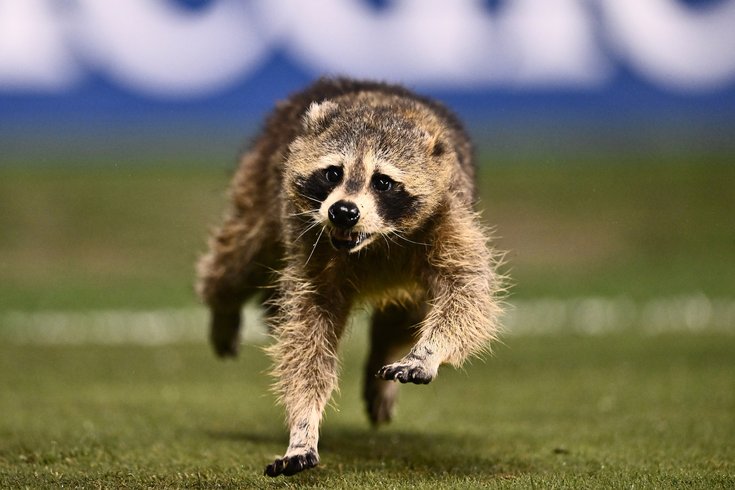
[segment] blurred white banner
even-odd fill
[[[277,50],[285,52],[294,63],[313,74],[328,73],[376,78],[450,89],[467,89],[503,86],[508,88],[597,87],[611,79],[615,65],[623,63],[647,80],[663,88],[685,92],[712,91],[735,82],[735,0],[721,0],[696,9],[676,0],[515,0],[501,3],[497,9],[487,9],[482,0],[396,0],[378,10],[359,0],[287,0],[214,0],[197,9],[185,9],[172,0],[0,0],[0,92],[63,92],[81,82],[87,72],[100,73],[128,91],[159,97],[184,97],[209,95],[245,80]]]

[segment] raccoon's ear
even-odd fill
[[[335,115],[338,109],[338,104],[328,100],[320,102],[312,102],[303,117],[303,121],[304,129],[310,132],[318,133],[324,130],[329,124]]]
[[[446,153],[447,149],[446,143],[442,137],[437,135],[430,137],[429,143],[430,153],[432,157],[439,157]]]

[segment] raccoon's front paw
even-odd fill
[[[383,367],[378,371],[377,376],[385,380],[396,380],[402,383],[428,384],[436,375],[436,370],[429,370],[422,361],[407,356],[407,357],[397,362]]]
[[[211,311],[210,338],[211,342],[216,354],[220,357],[234,357],[238,355],[240,340],[240,322],[241,320],[239,311],[231,312]]]
[[[264,475],[274,477],[281,475],[290,476],[307,469],[312,468],[319,464],[319,458],[317,454],[314,450],[310,450],[303,453],[288,455],[276,460],[265,468]]]

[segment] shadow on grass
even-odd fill
[[[349,428],[325,430],[321,440],[321,454],[339,454],[342,461],[356,470],[375,469],[379,468],[402,471],[409,470],[431,475],[444,474],[463,475],[467,476],[515,473],[524,470],[517,465],[510,465],[499,457],[492,456],[483,450],[487,441],[471,434],[461,434],[437,432],[417,432],[388,429],[382,430],[360,430]]]
[[[320,437],[320,453],[322,460],[317,472],[332,472],[345,476],[379,472],[386,476],[399,474],[404,477],[409,474],[432,478],[443,476],[486,479],[503,478],[517,476],[529,470],[529,463],[515,459],[504,459],[499,453],[503,452],[502,448],[488,449],[487,441],[471,434],[402,431],[389,428],[379,430],[339,427],[326,429]],[[208,432],[209,437],[221,440],[238,441],[261,445],[281,444],[285,448],[288,440],[281,434],[270,434],[254,432]]]

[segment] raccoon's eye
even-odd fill
[[[371,185],[376,191],[383,192],[391,190],[393,188],[394,182],[391,178],[385,175],[381,174],[377,174],[372,177]]]
[[[342,180],[343,172],[341,168],[336,166],[331,166],[326,169],[325,173],[325,177],[328,182],[333,183],[338,183]]]

